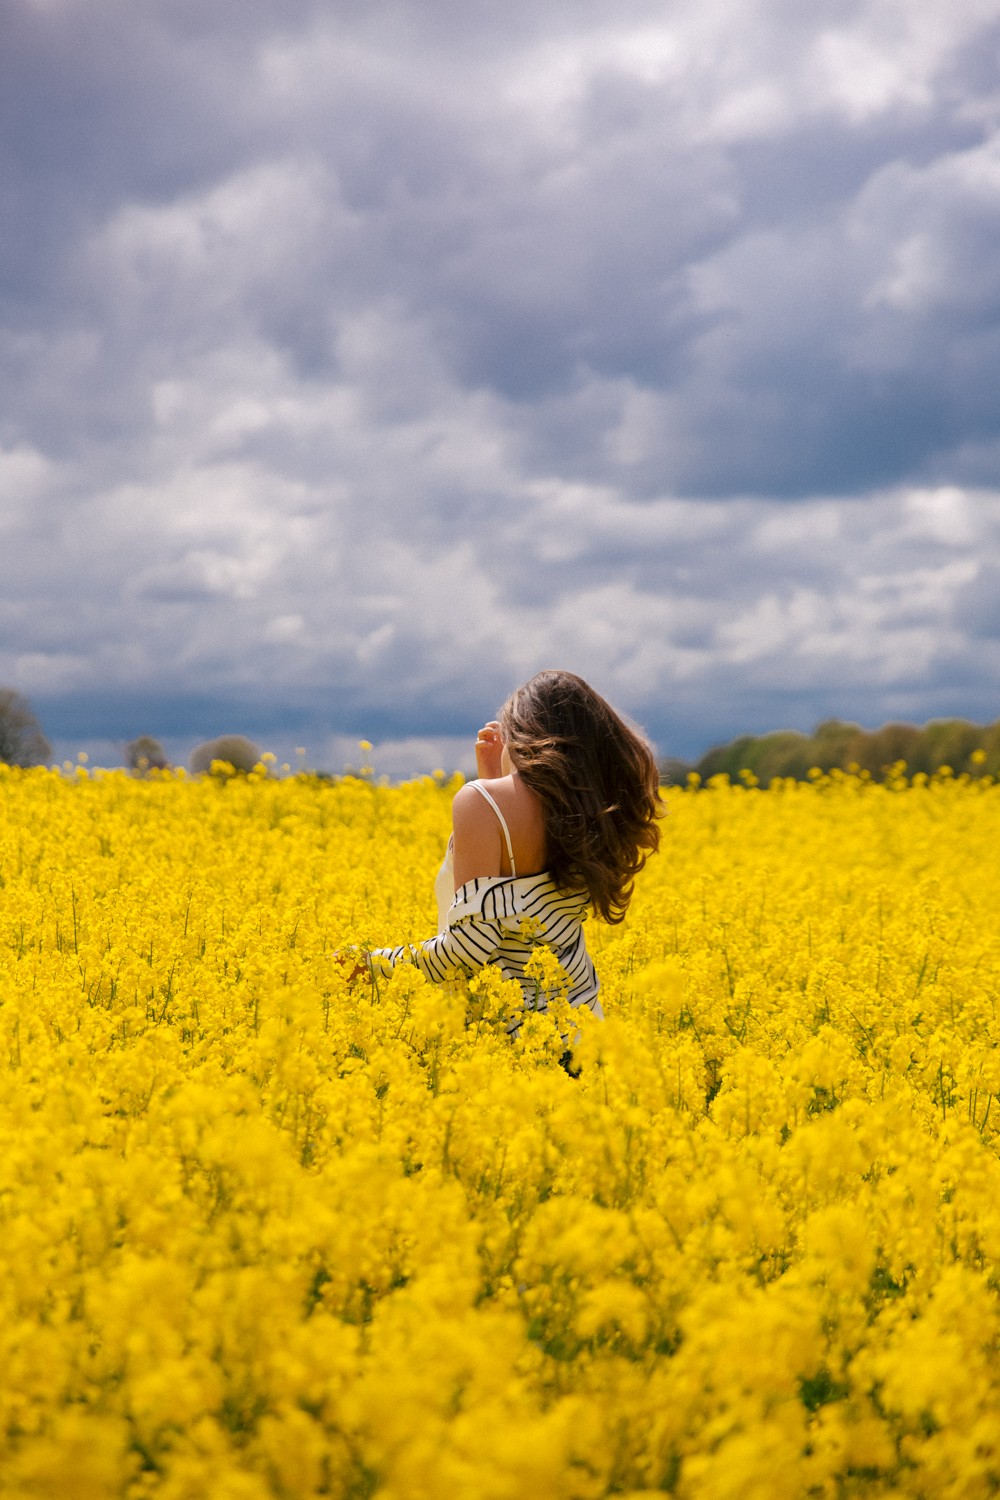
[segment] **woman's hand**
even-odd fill
[[[479,779],[496,779],[503,775],[502,760],[504,745],[499,723],[495,721],[490,721],[479,730],[475,746],[477,772]]]
[[[370,977],[369,966],[361,959],[357,953],[347,953],[335,952],[331,957],[344,969],[350,968],[350,972],[345,975],[347,984],[351,985],[361,977]]]

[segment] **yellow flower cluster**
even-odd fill
[[[337,950],[423,938],[434,930],[432,876],[448,830],[452,786],[430,779],[391,789],[366,779],[130,777],[85,770],[0,773],[0,1495],[81,1500],[309,1500],[576,1500],[669,1493],[686,1500],[838,1500],[878,1494],[975,1500],[1000,1490],[1000,1162],[1000,937],[993,875],[1000,838],[1000,789],[983,779],[827,776],[760,790],[751,783],[669,791],[662,852],[646,869],[623,927],[589,926],[607,1021],[567,1012],[551,955],[540,954],[536,977],[555,997],[510,1043],[505,1022],[517,998],[490,968],[464,986],[433,987],[407,966],[379,985],[349,984]],[[564,1036],[577,1029],[578,1079],[559,1066]]]

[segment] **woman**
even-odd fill
[[[586,947],[582,924],[591,910],[610,924],[623,920],[633,889],[634,877],[660,842],[658,773],[650,746],[585,681],[569,672],[543,671],[509,696],[497,720],[484,725],[476,740],[478,779],[463,786],[453,800],[453,834],[436,883],[440,933],[426,942],[372,950],[365,958],[372,974],[385,974],[402,961],[412,963],[436,983],[471,974],[489,962],[520,983],[526,1010],[546,1006],[524,968],[538,944],[548,945],[569,977],[569,1005],[586,1005],[600,1018],[599,982]],[[521,1021],[518,1015],[508,1029],[515,1034]]]

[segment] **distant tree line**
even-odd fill
[[[245,736],[230,734],[200,744],[190,753],[189,768],[194,775],[211,774],[213,766],[228,767],[237,774],[247,774],[260,763],[261,753],[258,747]],[[160,743],[152,737],[143,735],[125,746],[125,763],[133,773],[140,776],[171,769],[169,761]]]
[[[47,763],[51,758],[52,750],[28,699],[17,690],[0,688],[0,763],[25,768]],[[191,771],[196,774],[210,773],[213,764],[221,763],[238,773],[249,773],[260,762],[260,750],[243,735],[225,735],[198,745],[192,752],[189,761]],[[125,766],[139,777],[170,769],[170,762],[159,741],[148,735],[141,735],[124,746],[123,755]]]
[[[11,689],[0,689],[0,763],[25,767],[43,764],[51,757],[51,747],[28,701],[21,693]]]
[[[723,772],[735,781],[743,770],[751,772],[763,786],[778,778],[807,779],[813,767],[825,772],[838,768],[846,771],[854,767],[881,781],[892,766],[904,761],[909,775],[920,773],[929,775],[947,765],[957,776],[964,773],[1000,776],[1000,721],[983,727],[961,719],[941,719],[921,727],[905,723],[890,723],[872,731],[842,720],[823,720],[810,735],[792,731],[780,731],[758,736],[744,736],[709,751],[695,765],[668,758],[660,766],[667,781],[682,785],[689,773],[696,772],[703,781]]]
[[[932,774],[947,765],[956,774],[987,774],[1000,779],[1000,721],[982,727],[962,719],[939,719],[922,726],[892,722],[870,732],[851,722],[832,719],[821,722],[810,735],[791,730],[740,738],[710,750],[695,764],[668,757],[659,764],[665,782],[682,785],[693,771],[704,781],[724,773],[734,780],[747,770],[764,786],[776,778],[806,779],[814,768],[824,771],[857,769],[880,781],[892,767],[904,761],[908,774]],[[0,689],[0,763],[27,768],[48,762],[52,749],[26,697],[13,689]],[[225,735],[198,745],[188,759],[193,774],[208,774],[214,764],[223,763],[239,774],[248,773],[261,761],[259,747],[242,735]],[[168,759],[157,739],[144,734],[128,743],[122,752],[125,766],[139,777],[171,768]]]
[[[194,775],[211,774],[213,765],[227,767],[237,774],[248,774],[260,763],[261,753],[257,745],[243,735],[229,734],[198,744],[189,756],[189,769]],[[171,770],[169,761],[159,742],[150,736],[141,736],[125,747],[125,763],[136,775],[146,775],[153,771]]]

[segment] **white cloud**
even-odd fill
[[[475,727],[518,677],[560,661],[581,671],[662,736],[689,744],[775,716],[821,717],[831,704],[950,703],[971,713],[989,711],[998,669],[978,643],[994,628],[989,592],[1000,547],[996,212],[1000,154],[995,81],[984,66],[997,16],[988,0],[931,8],[890,0],[806,7],[784,0],[607,6],[365,7],[207,10],[52,9],[43,23],[16,0],[24,26],[0,61],[0,83],[19,126],[1,176],[10,200],[0,318],[0,522],[11,561],[0,617],[0,671],[52,704],[93,698],[95,720],[128,694],[145,731],[156,694],[194,725],[212,703],[293,737],[368,734],[403,758]]]
[[[852,120],[859,122],[895,106],[923,110],[933,105],[939,72],[976,30],[997,20],[993,0],[962,0],[946,7],[915,5],[906,0],[874,0],[856,11],[851,22],[822,29],[812,48],[812,70],[819,92],[841,106]]]

